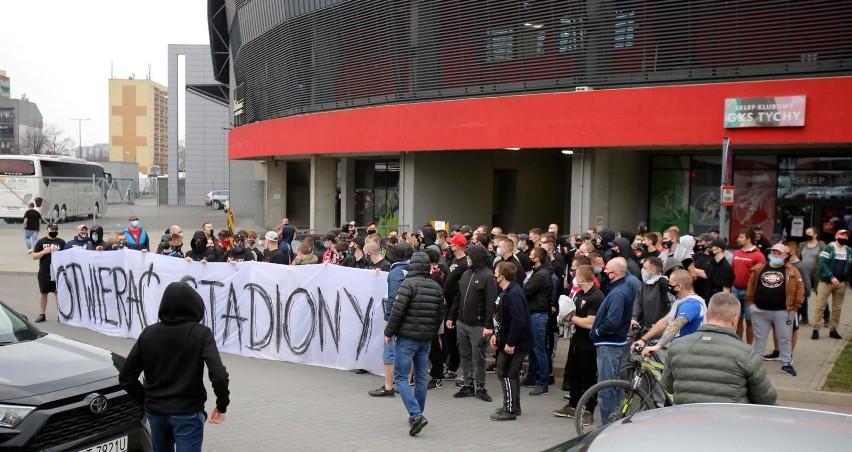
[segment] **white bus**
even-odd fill
[[[73,217],[98,216],[106,206],[104,188],[110,176],[101,165],[73,157],[35,154],[33,155],[0,155],[0,217],[9,223],[21,220],[31,201],[41,198],[43,203],[38,208],[46,222],[61,222]]]

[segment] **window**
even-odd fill
[[[486,61],[490,63],[493,62],[506,61],[514,59],[513,51],[514,45],[514,28],[508,28],[487,30],[487,46]]]
[[[557,46],[557,53],[576,53],[583,52],[585,48],[586,31],[583,17],[564,17],[560,19],[559,36]]]
[[[635,10],[616,10],[614,30],[614,48],[618,49],[621,48],[633,47],[634,43],[635,17]]]

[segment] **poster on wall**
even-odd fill
[[[784,96],[753,98],[725,98],[724,128],[777,127],[801,127],[805,125],[805,114],[806,96],[802,95],[795,96]]]
[[[757,169],[735,171],[734,180],[737,191],[734,208],[732,208],[731,231],[732,240],[736,238],[740,230],[753,227],[757,225],[761,225],[765,234],[770,235],[774,232],[775,210],[776,203],[775,194],[776,183],[775,178],[776,172]]]

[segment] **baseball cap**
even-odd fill
[[[777,243],[771,247],[771,250],[778,251],[784,254],[786,254],[789,252],[789,248],[783,244],[781,243]]]
[[[463,234],[467,235],[472,233],[472,229],[471,226],[465,225],[463,225],[460,230],[462,233]]]
[[[459,231],[461,228],[462,227],[458,224],[453,224],[451,228],[451,231]]]
[[[465,247],[467,244],[467,239],[461,234],[456,234],[446,240],[448,242],[455,245],[459,247]]]
[[[591,240],[591,234],[587,232],[583,232],[581,236],[584,241],[587,240]]]
[[[761,224],[757,224],[752,227],[753,230],[762,230],[762,226]]]
[[[275,231],[269,231],[264,235],[265,240],[269,241],[273,241],[277,242],[279,240],[278,236]]]
[[[57,223],[49,223],[47,226],[48,229],[58,229],[59,227]]]
[[[351,243],[354,243],[358,245],[363,249],[363,248],[365,244],[365,240],[364,236],[358,236],[354,237],[351,241]]]
[[[323,241],[328,241],[335,242],[337,238],[337,235],[333,233],[328,233],[324,236]]]
[[[712,240],[708,246],[711,247],[715,247],[723,249],[723,250],[727,248],[727,244],[726,241],[721,238],[717,238],[717,239]]]
[[[80,224],[82,225],[77,226],[76,230],[79,231],[83,229],[84,229],[88,230],[88,226],[84,224]]]
[[[842,238],[849,239],[850,234],[848,230],[844,229],[840,229],[842,230],[838,230],[835,234],[835,238]]]
[[[720,230],[717,228],[709,228],[708,231],[708,233],[713,233],[720,234]]]
[[[135,215],[131,215],[128,219],[128,221],[134,221],[139,219],[139,217]]]
[[[244,234],[238,233],[233,236],[234,241],[244,241],[246,240],[246,236]]]
[[[161,243],[171,243],[172,237],[171,239],[171,235],[167,234],[163,234],[161,238]]]
[[[713,239],[712,235],[709,233],[703,233],[698,236],[698,239],[709,242],[710,241],[714,240]]]

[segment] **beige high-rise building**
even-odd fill
[[[168,96],[166,87],[150,80],[124,79],[109,79],[109,160],[115,162],[135,162],[139,164],[139,171],[145,174],[160,175],[168,175]],[[159,167],[159,174],[153,169]]]

